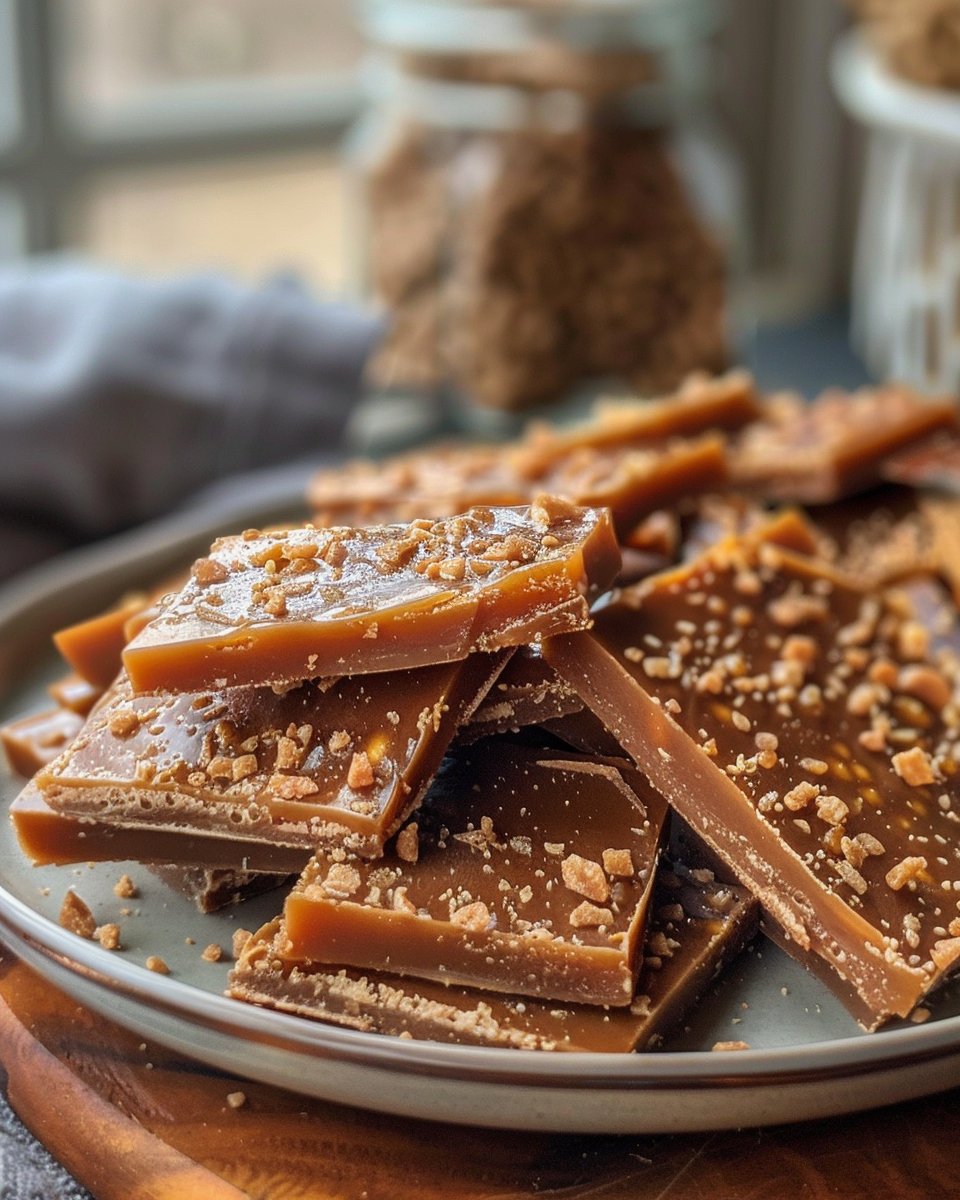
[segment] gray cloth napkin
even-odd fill
[[[0,1095],[0,1200],[93,1200],[90,1196],[40,1144],[26,1129],[10,1107],[4,1096]]]
[[[376,317],[344,304],[319,302],[291,280],[276,280],[252,289],[213,273],[161,280],[128,277],[79,262],[29,263],[0,271],[0,576],[6,576],[59,549],[127,527],[170,508],[213,479],[336,446],[359,395],[364,362],[380,330]]]

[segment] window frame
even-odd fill
[[[220,161],[335,146],[359,111],[361,96],[357,75],[332,74],[325,79],[299,80],[269,88],[259,81],[248,83],[215,81],[158,89],[150,98],[109,115],[72,113],[60,84],[65,38],[56,0],[0,0],[0,33],[9,24],[8,53],[14,62],[10,78],[15,111],[8,138],[0,131],[0,195],[12,199],[21,216],[23,254],[54,252],[69,245],[69,213],[91,176],[113,169]]]

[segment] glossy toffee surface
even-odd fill
[[[758,894],[769,912],[797,945],[818,951],[875,1015],[907,1011],[960,954],[959,852],[956,835],[960,754],[956,660],[941,660],[903,590],[867,591],[828,568],[757,539],[732,539],[690,565],[637,586],[599,614],[593,634],[547,642],[544,656],[582,695],[692,826]]]
[[[278,920],[263,927],[247,944],[230,980],[232,996],[359,1029],[451,1042],[533,1049],[604,1052],[628,1052],[643,1048],[670,1030],[723,965],[741,950],[756,930],[757,903],[743,890],[709,881],[709,872],[699,872],[699,879],[666,863],[659,868],[644,940],[644,957],[633,1001],[627,1008],[609,1008],[506,995],[394,976],[381,971],[291,963],[284,958],[286,931]]]
[[[321,850],[284,906],[290,961],[333,962],[530,995],[598,1004],[628,1005],[633,997],[647,907],[667,806],[631,766],[518,746],[502,739],[490,739],[459,755],[439,776],[423,805],[376,864]]]
[[[361,529],[299,529],[267,534],[254,531],[216,541],[208,557],[197,561],[188,585],[125,647],[124,660],[134,691],[184,691],[396,670],[462,659],[472,652],[530,643],[547,634],[586,627],[589,618],[587,594],[608,588],[619,568],[620,556],[608,514],[545,496],[522,508],[478,508],[454,519]]]

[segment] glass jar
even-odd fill
[[[370,109],[354,136],[352,157],[362,183],[358,285],[386,309],[389,329],[369,371],[375,389],[517,411],[600,386],[650,393],[669,389],[693,369],[720,370],[729,359],[728,272],[741,255],[741,179],[713,106],[713,37],[722,15],[715,0],[614,0],[601,9],[590,3],[502,7],[437,0],[371,0],[365,11],[366,32],[373,49],[367,71]]]

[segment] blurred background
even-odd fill
[[[67,248],[124,268],[156,272],[215,265],[252,280],[274,270],[295,270],[317,288],[340,292],[352,279],[343,144],[362,107],[361,66],[364,48],[355,7],[342,0],[136,0],[0,0],[0,256],[6,259]],[[725,18],[719,30],[718,96],[742,160],[753,239],[753,266],[764,290],[764,312],[775,317],[813,312],[845,293],[859,162],[853,138],[828,85],[829,50],[849,16],[837,0],[717,0]]]
[[[359,413],[346,434],[355,448],[392,446],[436,431],[507,434],[530,410],[566,412],[597,391],[664,392],[690,371],[746,362],[765,388],[817,389],[894,377],[928,391],[957,390],[960,367],[960,0],[434,0],[0,0],[0,262],[29,290],[30,265],[75,254],[132,289],[113,304],[129,319],[132,346],[137,311],[153,321],[146,282],[213,272],[235,290],[201,302],[221,317],[214,348],[247,346],[241,378],[261,381],[247,410],[308,406],[313,378]],[[138,519],[209,477],[255,463],[264,427],[247,423],[246,450],[208,472],[198,444],[193,475],[127,512]],[[294,423],[270,458],[336,442],[341,426]],[[236,363],[194,344],[223,398],[236,394]],[[122,376],[161,404],[155,346]],[[160,307],[173,330],[198,297],[170,295]],[[261,305],[238,331],[225,316],[241,306],[245,288]],[[17,355],[32,339],[15,329],[2,352]],[[340,325],[331,326],[324,303],[341,301]],[[252,324],[262,341],[255,362],[246,331]],[[91,468],[105,479],[115,467],[105,460]],[[180,353],[174,337],[163,342],[169,360]]]

